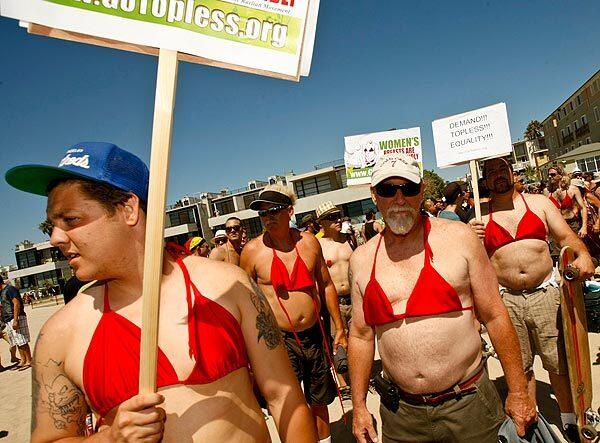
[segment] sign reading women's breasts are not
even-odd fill
[[[27,22],[67,31],[139,45],[168,49],[239,67],[292,77],[295,81],[309,73],[317,21],[319,0],[201,0],[100,0],[0,0],[0,15]]]

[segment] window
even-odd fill
[[[571,128],[570,125],[567,125],[566,128],[567,135],[569,135],[573,132],[571,132]]]
[[[259,217],[254,217],[254,218],[242,220],[242,225],[246,230],[249,239],[252,239],[262,234],[263,230],[262,224]]]
[[[244,203],[244,207],[245,209],[249,209],[251,203],[257,199],[258,199],[259,192],[254,192],[256,193],[252,193],[244,195],[243,199]]]
[[[354,218],[362,216],[368,211],[371,210],[378,211],[371,199],[365,199],[363,200],[357,201],[342,205],[345,215],[351,218]]]
[[[323,175],[317,177],[303,180],[295,182],[295,190],[298,197],[300,198],[308,196],[320,194],[326,192],[332,191],[331,181],[329,175]]]
[[[580,106],[583,102],[582,98],[582,94],[581,94],[576,97],[576,107]]]
[[[216,211],[218,211],[219,215],[223,215],[228,214],[235,212],[235,208],[234,205],[233,200],[234,199],[231,198],[223,200],[215,202],[214,203],[214,207]]]
[[[581,140],[577,142],[579,143],[577,145],[578,147],[582,145],[583,143]]]
[[[346,171],[345,169],[341,169],[336,172],[338,179],[339,184],[340,182],[341,188],[346,188],[347,186],[347,180]]]
[[[578,127],[579,129],[579,124],[577,120],[576,119],[573,123],[575,131],[577,131]]]
[[[586,125],[588,122],[587,117],[584,113],[581,118],[581,122],[582,126]]]
[[[573,111],[574,108],[572,100],[571,102],[569,102],[568,106],[570,111]]]
[[[38,265],[36,258],[36,249],[31,249],[26,251],[20,252],[16,254],[18,268],[21,269],[27,268]]]
[[[176,211],[171,212],[168,214],[169,218],[170,227],[182,225],[184,224],[195,223],[196,219],[194,215],[194,212],[192,208],[185,208],[187,209]]]
[[[600,113],[598,109],[598,107],[594,107],[594,115],[596,122],[600,122]]]
[[[586,140],[586,144],[590,144],[592,142],[590,137],[587,137]]]
[[[560,110],[558,111],[556,117],[557,115],[557,121],[560,121],[561,119],[561,115]]]

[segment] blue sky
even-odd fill
[[[187,63],[180,63],[168,197],[170,203],[184,194],[244,186],[252,178],[263,179],[276,173],[311,170],[313,165],[343,157],[343,136],[398,128],[421,126],[425,168],[436,168],[430,121],[441,117],[503,101],[507,103],[512,139],[519,139],[530,119],[543,119],[600,67],[600,4],[596,1],[488,1],[426,2],[322,0],[311,76],[295,83]],[[157,60],[153,57],[28,35],[15,21],[0,17],[0,164],[3,172],[12,166],[28,163],[56,163],[66,147],[83,140],[111,141],[149,161],[155,80]],[[24,239],[45,240],[36,225],[44,219],[45,199],[13,190],[1,179],[0,264],[15,263],[14,245]],[[438,171],[449,180],[463,174],[464,167]]]

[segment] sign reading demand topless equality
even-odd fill
[[[512,148],[507,112],[505,103],[499,103],[494,105],[432,121],[432,125],[436,156],[438,167],[448,167],[487,157],[497,156],[510,153]]]
[[[264,75],[271,73],[290,77],[296,80],[302,75],[308,76],[314,43],[319,0],[239,0],[0,0],[0,15],[61,30],[157,48],[165,48],[208,59],[206,65],[214,61],[244,70],[255,70]]]

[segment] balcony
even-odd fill
[[[575,133],[575,137],[578,138],[579,138],[586,134],[590,132],[589,125],[587,122],[586,124],[576,129]]]
[[[574,141],[574,134],[572,133],[564,137],[563,136],[562,143],[563,145],[566,144],[570,143]]]

